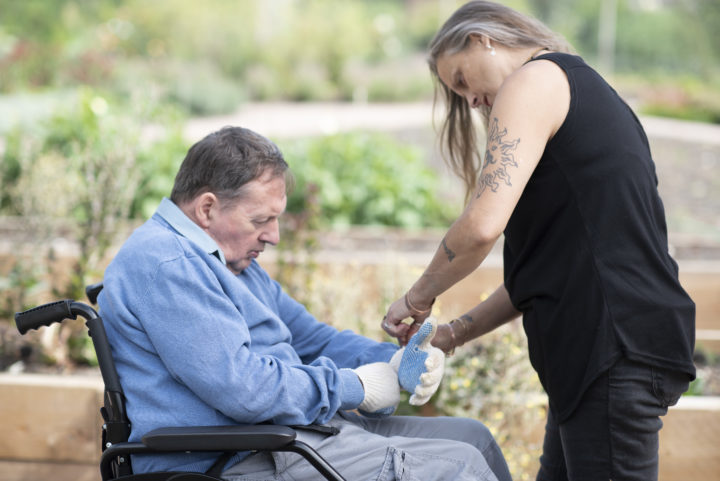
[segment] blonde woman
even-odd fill
[[[433,344],[448,352],[522,315],[531,361],[549,397],[549,412],[538,480],[598,479],[648,480],[657,479],[660,419],[694,379],[694,304],[678,281],[678,267],[668,252],[665,218],[647,138],[637,117],[617,93],[560,38],[541,23],[504,6],[486,1],[471,1],[455,12],[437,33],[430,46],[429,66],[447,110],[441,133],[449,164],[464,181],[468,192],[466,208],[449,229],[422,276],[388,310],[382,327],[404,344],[431,312],[434,298],[479,267],[497,240],[504,234],[504,283],[486,300],[450,323],[439,326]],[[485,126],[487,143],[482,161],[476,145],[477,127],[473,122],[473,110],[478,110]]]

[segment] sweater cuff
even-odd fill
[[[357,374],[351,369],[340,369],[339,372],[341,383],[341,401],[340,410],[352,410],[357,408],[362,403],[365,396],[365,392],[361,382]]]

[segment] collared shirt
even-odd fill
[[[226,265],[226,260],[222,251],[214,240],[201,228],[193,221],[173,202],[167,198],[163,198],[157,209],[156,213],[172,226],[179,234],[198,245],[206,252],[215,256]]]

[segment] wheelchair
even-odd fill
[[[100,410],[103,418],[100,467],[101,481],[221,481],[220,475],[225,464],[234,453],[242,451],[261,452],[283,451],[297,453],[303,457],[327,480],[344,481],[343,477],[310,446],[297,439],[297,428],[279,425],[246,425],[175,427],[158,428],[146,433],[139,442],[128,442],[131,424],[125,409],[125,398],[112,357],[109,343],[102,319],[94,308],[82,302],[67,299],[41,305],[15,315],[16,326],[21,334],[68,319],[84,318],[95,350],[104,385],[103,405]],[[188,452],[214,452],[223,453],[209,470],[204,473],[190,472],[158,472],[133,474],[130,455],[156,453],[184,453]],[[86,287],[86,293],[91,303],[95,304],[103,283],[99,283]]]

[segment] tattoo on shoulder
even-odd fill
[[[452,261],[456,256],[455,252],[450,249],[447,245],[446,240],[447,239],[443,238],[441,244],[448,258],[448,262],[452,262]]]
[[[507,167],[519,167],[515,156],[515,152],[520,141],[520,138],[512,140],[506,140],[507,132],[507,128],[500,130],[496,116],[490,123],[488,131],[487,143],[488,147],[485,154],[485,161],[478,180],[478,197],[484,192],[489,189],[493,192],[497,192],[501,182],[511,187],[511,177]]]

